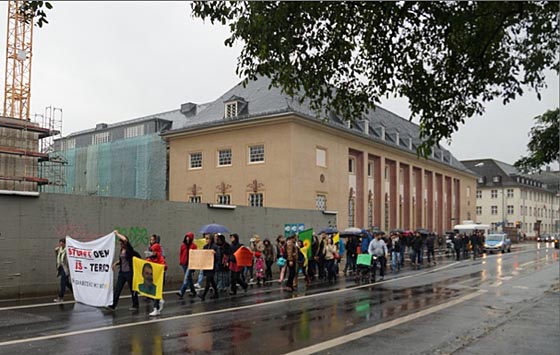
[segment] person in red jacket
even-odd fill
[[[150,238],[149,254],[146,259],[149,261],[156,263],[161,264],[165,266],[165,270],[167,270],[167,266],[166,261],[162,253],[162,249],[158,241],[158,236],[154,234]],[[153,311],[148,315],[155,316],[160,315],[164,302],[163,298],[160,300],[154,300],[154,307]],[[165,271],[163,277],[165,280]]]
[[[182,299],[188,287],[190,290],[189,296],[194,297],[196,296],[196,291],[194,287],[193,277],[192,276],[193,270],[188,269],[189,258],[189,254],[190,250],[195,250],[198,248],[194,242],[194,234],[191,232],[186,233],[182,245],[181,243],[180,258],[180,264],[185,272],[184,276],[184,280],[181,289],[176,294]]]

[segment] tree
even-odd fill
[[[546,87],[544,71],[552,69],[558,73],[560,66],[558,53],[559,45],[558,16],[559,4],[554,2],[374,2],[198,2],[192,3],[193,16],[229,25],[232,36],[224,41],[229,46],[241,41],[243,47],[237,63],[237,74],[249,81],[261,75],[271,78],[272,85],[281,87],[284,92],[301,100],[308,99],[316,111],[334,112],[349,120],[359,119],[366,110],[373,109],[383,96],[408,97],[411,119],[419,118],[422,143],[417,153],[426,157],[441,139],[450,137],[466,119],[484,112],[484,102],[500,98],[505,104],[523,94],[525,87],[533,88],[540,100],[540,90]]]
[[[23,1],[21,6],[20,11],[25,17],[27,23],[30,23],[32,21],[39,27],[43,27],[43,24],[48,24],[47,15],[43,7],[49,10],[53,8],[52,3],[45,1]]]
[[[531,130],[529,134],[530,138],[528,145],[529,155],[522,157],[514,163],[515,167],[524,172],[538,172],[542,166],[559,161],[560,141],[559,133],[560,131],[560,111],[557,107],[555,110],[549,110],[543,114],[534,118],[536,122],[535,126]]]

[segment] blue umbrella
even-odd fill
[[[329,227],[324,229],[319,233],[334,234],[338,233],[338,230],[336,228],[332,227]]]
[[[201,227],[198,231],[198,233],[205,234],[224,233],[229,233],[229,230],[225,227],[221,225],[217,224],[209,224]]]

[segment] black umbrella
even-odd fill
[[[417,228],[415,232],[420,233],[422,235],[428,235],[431,233],[427,230],[422,228]]]
[[[329,227],[324,229],[319,233],[334,234],[335,234],[339,232],[336,228],[332,227]]]

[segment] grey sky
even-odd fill
[[[184,2],[54,2],[54,9],[48,13],[50,23],[41,29],[36,28],[34,34],[31,113],[43,113],[45,107],[50,105],[62,108],[64,113],[63,134],[89,128],[100,122],[111,123],[179,108],[180,104],[189,101],[200,103],[212,101],[241,80],[234,74],[240,47],[228,48],[222,44],[229,32],[227,27],[203,22],[190,16],[189,4]],[[533,124],[532,118],[559,105],[559,79],[552,71],[548,76],[549,88],[542,93],[542,100],[538,101],[534,92],[528,92],[521,98],[504,107],[499,101],[488,104],[485,115],[468,120],[453,137],[450,149],[458,159],[493,158],[512,163],[521,155],[525,154],[529,131]],[[382,106],[404,117],[410,117],[405,99],[384,101]],[[0,54],[5,52],[7,2],[0,2],[0,18],[4,20],[0,26]]]

